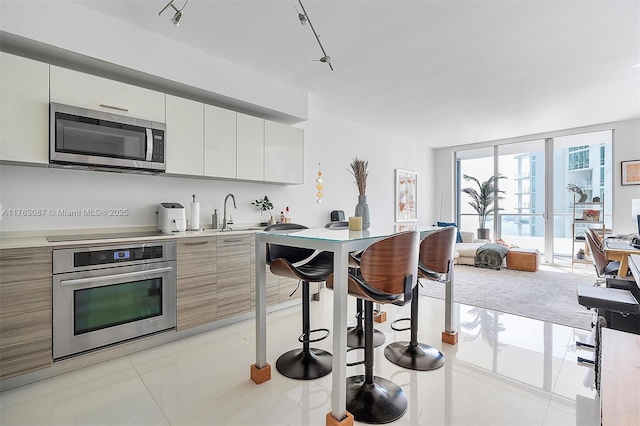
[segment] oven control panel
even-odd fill
[[[124,248],[104,250],[74,252],[73,266],[77,267],[99,265],[137,261],[142,260],[159,259],[163,258],[163,246],[151,246],[145,247]]]
[[[163,242],[129,243],[122,243],[118,245],[103,245],[79,247],[53,250],[53,275],[63,273],[94,270],[114,267],[172,261],[176,261],[176,240],[168,240]]]

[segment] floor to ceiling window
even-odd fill
[[[473,187],[477,188],[473,183],[468,181],[463,178],[464,175],[473,176],[481,182],[486,180],[493,174],[494,166],[494,147],[483,148],[457,152],[457,176],[458,188],[457,193],[458,217],[457,221],[461,230],[477,232],[476,231],[479,226],[478,215],[476,211],[469,204],[470,199],[468,195],[461,193],[462,188]],[[490,229],[492,238],[493,238],[493,224],[494,216],[487,217],[486,227]]]
[[[462,178],[465,174],[473,176],[482,182],[497,172],[506,177],[498,181],[502,199],[498,201],[499,210],[487,219],[486,227],[491,229],[491,240],[501,238],[519,247],[534,248],[545,254],[545,262],[571,255],[573,242],[572,228],[574,196],[567,189],[568,184],[575,184],[582,188],[590,201],[595,197],[600,197],[604,202],[604,214],[606,229],[612,229],[612,151],[613,131],[608,130],[594,132],[456,151],[457,193],[457,217],[461,230],[474,231],[478,226],[477,212],[468,204],[469,197],[460,191],[470,184]]]
[[[612,131],[600,131],[553,138],[553,149],[554,177],[553,184],[554,204],[553,215],[553,240],[554,251],[557,256],[570,256],[572,252],[573,237],[572,230],[574,194],[566,189],[569,184],[574,184],[580,187],[587,195],[587,201],[592,201],[594,196],[604,200],[604,212],[605,228],[612,229]]]
[[[535,248],[541,252],[545,252],[545,221],[544,217],[545,209],[545,141],[540,139],[532,141],[498,146],[498,172],[507,177],[500,180],[500,189],[506,192],[501,195],[505,198],[499,202],[500,210],[498,214],[498,235],[510,243],[520,247]]]

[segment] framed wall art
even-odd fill
[[[631,161],[621,161],[621,185],[640,185],[640,160],[635,160]]]
[[[405,170],[396,169],[395,186],[395,218],[396,222],[417,221],[417,173]]]

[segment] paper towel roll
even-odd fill
[[[190,206],[190,229],[193,230],[199,230],[200,228],[199,224],[200,212],[200,203],[198,202],[192,202]]]

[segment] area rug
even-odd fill
[[[540,269],[535,272],[516,271],[507,269],[497,270],[484,269],[465,265],[456,265],[454,271],[455,282],[454,293],[454,302],[526,317],[562,325],[583,329],[591,329],[592,312],[577,303],[576,284],[592,285],[595,280],[595,271],[582,271],[572,272],[570,268],[541,265]],[[444,300],[445,292],[444,284],[422,279],[423,285],[420,289],[420,294]]]

